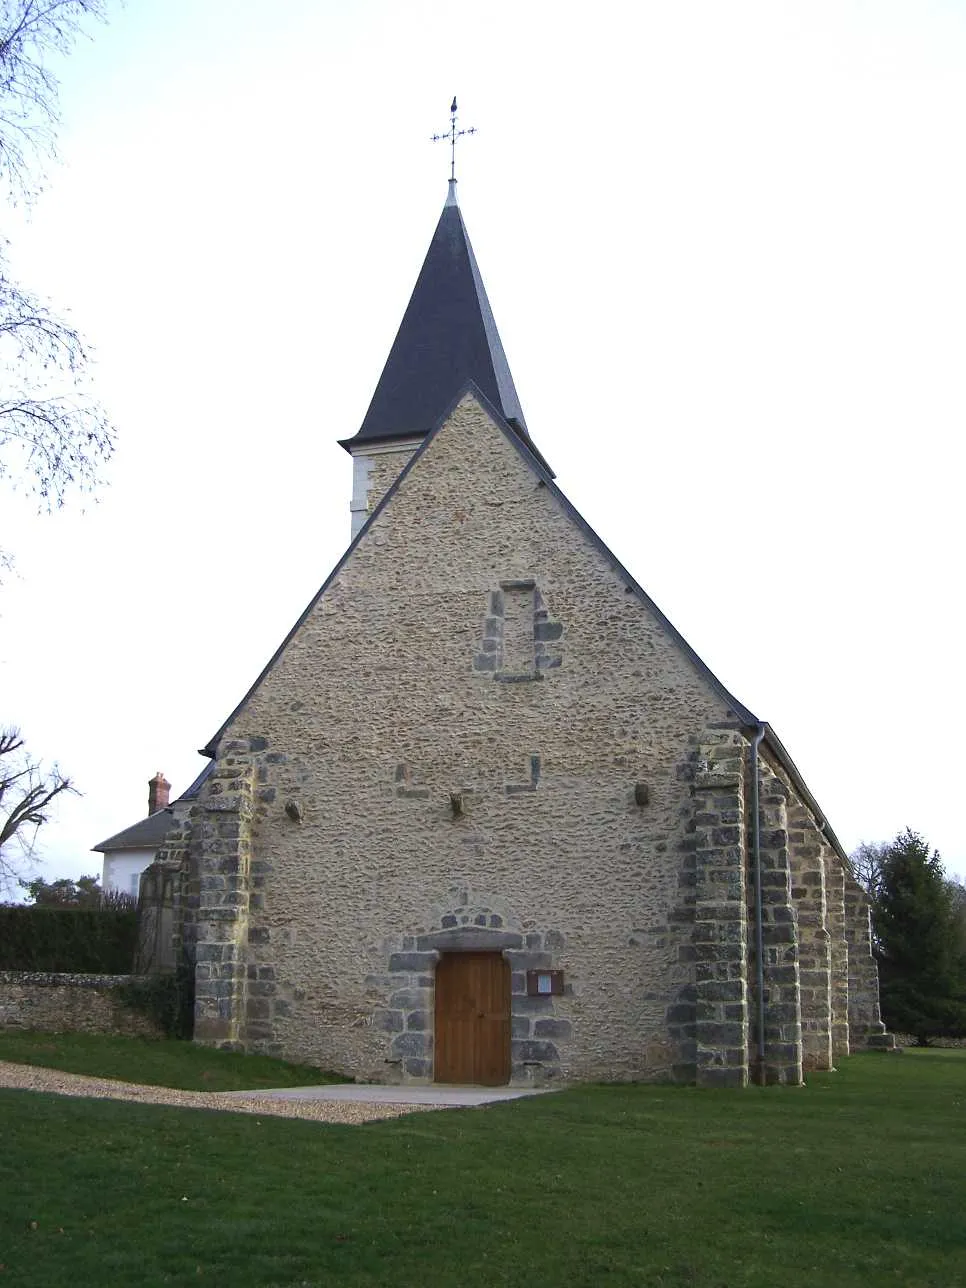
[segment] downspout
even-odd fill
[[[750,745],[751,785],[751,831],[754,889],[755,948],[756,956],[757,1046],[757,1080],[760,1085],[765,1085],[765,1016],[763,950],[763,913],[759,799],[758,754],[760,744],[765,735],[765,725],[759,724],[755,728]]]

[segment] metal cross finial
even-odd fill
[[[454,95],[450,109],[451,115],[450,127],[447,133],[433,135],[431,141],[444,141],[449,140],[451,144],[451,170],[450,181],[455,183],[455,154],[456,140],[463,135],[471,135],[477,132],[475,127],[457,130],[457,101]]]

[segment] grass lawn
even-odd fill
[[[247,1056],[212,1050],[183,1041],[159,1039],[115,1037],[94,1034],[9,1031],[0,1033],[0,1059],[75,1073],[187,1090],[225,1091],[309,1085],[344,1081],[337,1076],[309,1066],[291,1064],[262,1056]]]
[[[266,1288],[393,1285],[397,1288],[538,1288],[611,1285],[748,1288],[903,1285],[945,1288],[966,1284],[966,1052],[854,1056],[836,1074],[812,1075],[807,1088],[714,1092],[672,1087],[596,1086],[473,1110],[446,1111],[353,1127],[53,1097],[10,1091],[0,1094],[0,1281],[11,1286],[212,1284]]]

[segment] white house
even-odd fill
[[[93,847],[94,851],[104,854],[101,887],[104,892],[129,894],[138,898],[141,873],[153,862],[166,833],[175,821],[186,815],[210,769],[210,764],[180,798],[169,804],[171,785],[159,770],[149,782],[149,811],[148,816]]]

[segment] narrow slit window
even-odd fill
[[[504,673],[523,675],[533,674],[535,670],[534,627],[534,586],[504,586],[504,614],[501,669]]]

